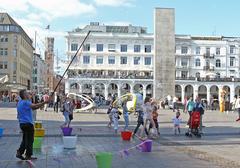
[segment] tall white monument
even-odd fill
[[[175,94],[175,13],[174,9],[166,8],[156,8],[154,14],[154,45],[155,49],[154,62],[154,91],[153,93],[155,98],[158,99],[166,97],[168,95],[174,96]]]

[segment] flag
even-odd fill
[[[6,75],[0,78],[0,83],[5,83],[9,80],[8,75]]]
[[[48,26],[44,29],[50,29],[50,25],[46,25]]]

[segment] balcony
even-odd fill
[[[203,82],[240,82],[240,78],[232,78],[228,77],[222,78],[217,77],[213,78],[209,77],[202,78],[198,77],[200,78],[192,77],[185,77],[187,78],[180,77],[176,77],[176,80],[190,80],[194,81],[192,80]]]
[[[208,71],[214,71],[214,67],[212,66],[205,66],[204,65],[203,70]]]
[[[105,75],[93,74],[90,73],[86,74],[68,74],[68,78],[91,78],[106,79],[153,79],[153,76],[149,75],[146,75],[142,76],[133,74],[125,75],[120,75],[116,74],[118,75],[111,74]]]
[[[214,54],[207,53],[203,54],[204,59],[214,59],[215,55],[215,54]]]

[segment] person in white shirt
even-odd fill
[[[45,101],[43,102],[48,101],[49,97],[47,93],[46,92],[43,96],[43,101]],[[44,104],[44,111],[47,111],[48,104]]]
[[[177,132],[180,134],[180,125],[181,121],[180,117],[180,113],[178,110],[176,113],[176,118],[175,116],[172,120],[174,125],[174,133],[176,136]]]
[[[235,121],[240,121],[240,96],[239,96],[236,101],[235,108],[236,110],[237,108],[238,114],[238,119]]]

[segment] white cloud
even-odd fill
[[[133,6],[133,2],[136,0],[94,0],[95,3],[100,6],[115,6],[113,7],[122,6]]]
[[[77,16],[81,14],[88,14],[95,13],[96,11],[95,7],[91,4],[83,3],[79,1],[81,0],[0,0],[0,11],[9,12],[23,12],[27,14],[29,18],[34,19],[38,19],[39,21],[40,18],[44,19],[51,20],[55,18],[73,16]]]
[[[92,5],[83,3],[78,0],[28,0],[30,5],[35,8],[42,12],[43,12],[49,15],[49,17],[56,18],[61,17],[72,16],[76,16],[82,14],[91,13],[95,13],[95,7]]]
[[[10,12],[14,11],[12,12],[21,11],[27,11],[29,9],[29,5],[27,3],[28,0],[0,0],[0,11],[5,12]]]

